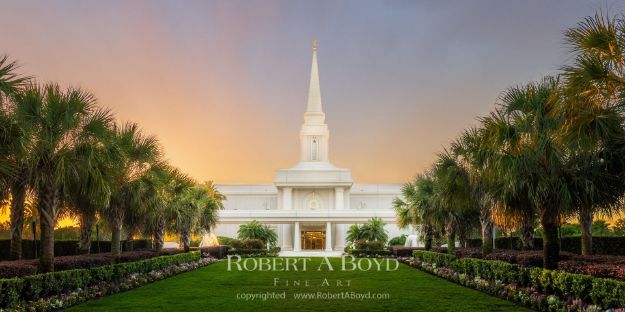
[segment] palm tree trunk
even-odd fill
[[[41,187],[38,192],[38,209],[40,216],[40,225],[42,248],[42,253],[39,259],[39,266],[40,272],[54,272],[54,229],[56,220],[58,203],[58,190],[50,183]]]
[[[11,239],[10,246],[10,259],[13,260],[21,259],[22,255],[22,235],[24,219],[24,208],[26,189],[25,181],[18,181],[11,186],[10,228],[10,235]]]
[[[424,229],[425,249],[426,250],[428,251],[432,249],[433,233],[433,229],[432,224],[428,222],[424,225]]]
[[[82,214],[80,217],[80,238],[79,245],[78,249],[80,254],[89,254],[91,247],[91,234],[93,225],[95,221],[95,215]]]
[[[456,230],[456,226],[454,222],[448,222],[446,226],[447,242],[448,250],[448,254],[456,256],[455,255],[455,250]]]
[[[558,209],[547,209],[542,213],[541,220],[541,224],[544,230],[543,241],[543,267],[546,269],[556,269],[559,261],[560,246],[558,234],[559,218],[559,213]]]
[[[435,248],[439,250],[442,248],[443,233],[439,232],[441,231],[436,231],[435,233],[434,231],[433,237]]]
[[[533,250],[534,248],[534,242],[533,233],[534,229],[533,224],[533,220],[525,222],[524,222],[521,227],[521,242],[522,244],[521,249],[524,250]]]
[[[157,229],[154,234],[155,246],[155,250],[160,252],[163,248],[164,242],[164,238],[165,226],[164,221],[159,221],[158,224]]]
[[[122,207],[115,203],[111,205],[110,209],[109,222],[111,229],[112,234],[111,239],[111,255],[114,259],[114,262],[118,260],[121,254],[121,239],[123,219],[123,214]]]
[[[459,244],[461,248],[466,248],[466,244],[467,234],[468,230],[466,226],[461,226],[458,232],[458,236]]]
[[[592,242],[592,233],[593,213],[592,209],[586,208],[582,208],[579,214],[579,220],[581,227],[581,249],[582,255],[593,255]]]
[[[188,231],[183,231],[181,234],[181,238],[183,245],[184,250],[185,252],[189,252],[190,250],[190,239],[191,235],[190,234]]]
[[[482,256],[485,257],[492,253],[494,247],[493,244],[493,227],[494,225],[490,209],[482,209],[480,216],[481,229],[482,239]]]
[[[127,234],[125,244],[127,252],[128,251],[133,251],[134,249],[134,238],[133,240],[135,230],[129,230]]]
[[[113,218],[112,222],[111,223],[112,232],[111,243],[111,255],[115,260],[119,259],[119,258],[121,254],[121,238],[122,226],[122,222],[121,220],[117,218]]]

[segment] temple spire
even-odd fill
[[[321,99],[319,77],[317,59],[317,40],[313,40],[313,52],[311,72],[306,115],[310,117],[316,116],[310,119],[317,119],[314,121],[319,121],[324,122],[325,117],[323,113]]]

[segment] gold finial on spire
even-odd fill
[[[313,51],[316,51],[317,49],[317,41],[315,38],[313,41]]]

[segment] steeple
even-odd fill
[[[318,69],[317,58],[317,41],[313,40],[313,54],[308,98],[307,105],[307,109],[304,115],[304,122],[300,131],[301,158],[301,162],[329,162],[328,156],[329,152],[329,132],[328,127],[325,123],[325,115],[322,109],[320,89]]]
[[[310,81],[309,84],[309,89],[307,105],[307,110],[305,114],[305,119],[306,123],[313,124],[323,124],[325,121],[325,114],[323,113],[322,106],[320,88],[318,68],[317,59],[317,40],[313,40],[313,51]]]

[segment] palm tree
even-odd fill
[[[568,181],[572,191],[574,208],[579,218],[582,232],[582,254],[592,254],[592,226],[593,216],[597,212],[609,215],[619,209],[618,200],[624,191],[623,162],[622,150],[623,146],[623,112],[620,107],[625,97],[625,43],[623,39],[625,32],[625,22],[622,18],[608,17],[598,12],[568,30],[565,35],[567,42],[572,49],[575,61],[570,65],[564,67],[565,89],[566,100],[557,109],[567,117],[567,124],[562,130],[562,135],[566,140],[571,152],[568,158]]]
[[[538,213],[544,232],[543,240],[544,268],[554,269],[557,265],[560,248],[558,234],[561,217],[570,206],[571,196],[564,177],[564,169],[563,156],[566,151],[559,139],[557,132],[562,123],[561,116],[554,111],[560,99],[558,92],[558,81],[553,78],[546,78],[542,81],[508,89],[501,95],[498,109],[482,120],[486,141],[483,147],[489,152],[491,164],[487,168],[487,175],[495,198],[505,204],[507,197],[523,201],[517,207]]]
[[[18,124],[14,117],[14,109],[13,96],[22,90],[26,83],[31,77],[20,75],[16,73],[18,66],[15,61],[9,61],[8,56],[4,55],[0,57],[0,184],[3,190],[9,189],[9,193],[1,192],[0,199],[6,199],[10,193],[10,233],[11,241],[9,254],[11,259],[21,259],[22,232],[24,221],[24,206],[28,185],[28,173],[26,169],[25,162],[29,140],[29,131]]]
[[[75,148],[78,153],[89,156],[81,158],[81,162],[75,175],[70,176],[67,191],[67,197],[68,203],[71,209],[70,213],[78,217],[80,230],[80,237],[78,249],[81,254],[89,254],[91,247],[91,236],[98,212],[103,211],[109,204],[111,193],[111,189],[112,177],[110,176],[111,170],[117,163],[123,159],[121,152],[115,145],[109,141],[113,134],[112,129],[108,129],[105,135],[99,141],[93,142],[83,142]]]
[[[218,209],[218,204],[214,201],[213,196],[205,185],[197,185],[191,184],[183,190],[181,196],[178,197],[174,204],[170,206],[174,209],[169,209],[169,220],[172,232],[180,235],[185,251],[189,251],[191,235],[203,232],[209,232],[216,222],[216,213]],[[263,240],[275,243],[276,238],[267,240],[266,236]]]
[[[367,223],[363,224],[360,229],[361,233],[361,238],[370,241],[378,241],[384,244],[388,241],[388,236],[387,232],[384,228],[385,225],[381,218],[377,217],[372,217],[374,218],[369,219]]]
[[[181,194],[184,189],[192,184],[192,180],[184,181],[181,180],[188,177],[184,175],[164,162],[160,162],[151,166],[149,170],[146,172],[132,184],[134,192],[135,204],[133,208],[129,211],[133,218],[138,218],[135,222],[143,225],[144,234],[152,236],[154,243],[155,241],[154,249],[158,251],[162,249],[164,242],[164,237],[169,215],[168,209],[172,209],[176,199]]]
[[[433,169],[434,185],[434,203],[436,207],[435,211],[433,215],[435,222],[444,225],[447,237],[448,253],[455,256],[455,246],[456,236],[460,224],[471,222],[470,217],[472,215],[469,211],[476,208],[477,206],[471,192],[471,188],[468,174],[465,168],[460,166],[456,157],[449,152],[445,152],[439,155],[439,159],[436,163]]]
[[[433,236],[432,213],[434,208],[433,201],[433,181],[430,175],[426,174],[416,176],[414,182],[403,185],[401,191],[404,199],[396,198],[392,201],[396,212],[399,228],[405,228],[411,225],[416,226],[420,223],[425,243],[425,249],[429,251],[432,247]]]
[[[452,143],[451,148],[452,152],[460,164],[464,167],[468,174],[471,194],[478,208],[476,209],[479,214],[479,220],[481,228],[482,246],[482,254],[484,258],[493,251],[493,238],[494,222],[492,212],[494,201],[485,177],[485,168],[488,164],[488,155],[482,147],[484,140],[484,132],[482,128],[471,128],[466,130]]]
[[[401,191],[403,199],[399,197],[394,198],[393,204],[396,214],[398,227],[401,229],[405,229],[411,226],[416,226],[424,222],[419,210],[419,202],[417,196],[418,190],[416,186],[416,182],[409,182],[401,186]]]
[[[625,40],[625,20],[621,17],[609,17],[598,11],[594,16],[587,17],[581,22],[566,31],[565,36],[566,42],[570,47],[574,56],[573,64],[563,67],[564,75],[567,87],[565,91],[576,96],[580,96],[586,99],[583,104],[591,103],[597,106],[607,107],[621,105],[625,89]]]
[[[120,126],[115,124],[112,129],[113,133],[107,140],[119,149],[123,157],[109,169],[111,192],[109,203],[103,210],[103,214],[107,220],[112,231],[111,248],[111,254],[114,258],[118,258],[121,252],[121,234],[125,213],[131,209],[136,209],[145,202],[140,191],[142,186],[142,179],[152,166],[156,165],[159,161],[161,154],[157,139],[151,136],[144,136],[137,125],[132,123],[127,123]]]
[[[0,55],[0,105],[4,105],[4,100],[9,100],[13,94],[19,91],[32,77],[28,76],[21,75],[17,73],[19,66],[16,61],[9,61],[8,56],[6,55]]]
[[[77,175],[84,163],[83,159],[91,157],[78,147],[87,142],[97,142],[105,133],[107,128],[112,121],[112,116],[106,111],[96,108],[94,96],[80,89],[69,88],[64,91],[57,85],[53,84],[40,85],[31,84],[24,91],[16,94],[14,98],[16,120],[26,129],[32,129],[32,147],[29,152],[28,166],[29,170],[29,182],[35,191],[37,199],[37,207],[40,217],[40,222],[42,241],[42,254],[40,258],[40,269],[44,272],[54,271],[54,238],[53,231],[58,217],[64,207],[62,203],[64,192],[68,189],[71,177]]]
[[[225,195],[220,192],[212,181],[205,181],[202,185],[202,186],[209,194],[217,205],[217,208],[220,210],[224,209],[224,205],[223,202],[227,199]]]
[[[243,224],[239,227],[238,234],[239,239],[257,239],[261,240],[265,243],[267,243],[272,246],[277,242],[277,233],[267,225],[264,225],[259,222],[255,220],[253,220]]]
[[[352,224],[348,229],[346,235],[346,242],[352,245],[355,241],[363,239],[362,228],[362,226],[357,224]]]

